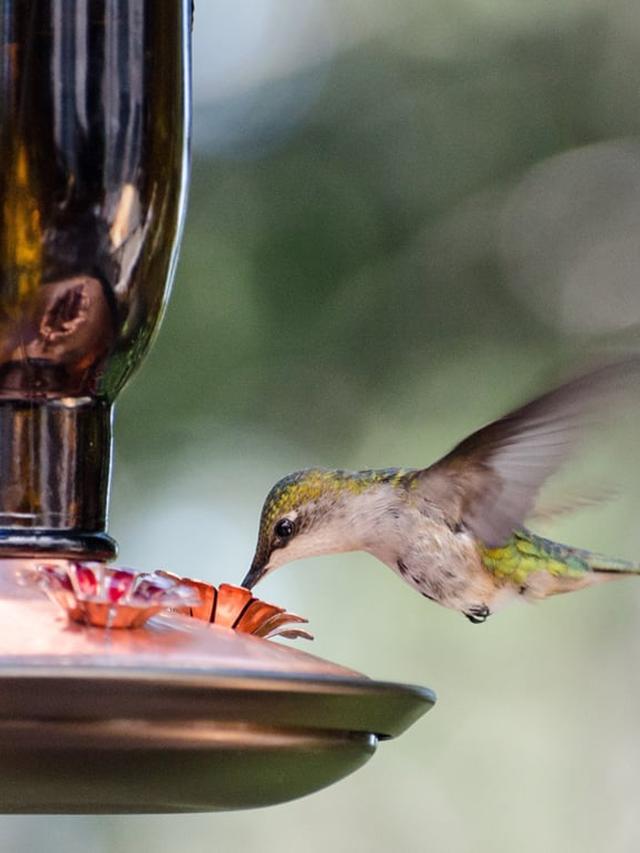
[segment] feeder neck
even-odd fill
[[[27,556],[37,553],[55,556],[75,556],[87,559],[109,559],[115,555],[115,542],[105,533],[110,471],[112,406],[107,402],[90,398],[64,398],[60,399],[0,399],[0,557]]]

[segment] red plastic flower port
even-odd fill
[[[181,583],[179,578],[172,578],[155,573],[139,573],[128,569],[109,567],[101,563],[85,563],[68,562],[62,563],[40,564],[35,571],[35,580],[38,586],[57,604],[66,612],[70,620],[94,626],[112,628],[137,628],[158,612],[197,605],[199,601],[198,593],[191,586]]]
[[[191,587],[198,592],[200,601],[198,605],[185,608],[181,611],[195,618],[221,626],[267,639],[279,636],[290,639],[304,638],[312,640],[313,636],[303,629],[289,627],[293,624],[306,624],[308,620],[288,612],[283,608],[263,601],[254,597],[250,591],[245,588],[223,583],[217,587],[201,581],[180,577],[166,571],[160,571],[155,574]]]

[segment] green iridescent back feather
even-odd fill
[[[509,581],[518,586],[525,585],[529,576],[535,572],[546,572],[556,577],[579,579],[592,571],[630,573],[635,574],[640,573],[640,566],[630,562],[571,547],[540,537],[525,529],[517,530],[503,547],[488,549],[481,546],[481,555],[485,567],[501,580]]]

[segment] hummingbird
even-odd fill
[[[279,480],[268,493],[262,510],[255,556],[242,585],[250,589],[266,575],[285,563],[306,557],[363,550],[381,561],[424,597],[462,614],[473,623],[482,623],[500,608],[518,599],[534,601],[640,572],[640,565],[544,539],[524,526],[534,509],[539,490],[548,477],[569,458],[588,426],[619,413],[621,396],[628,391],[630,380],[640,375],[640,356],[633,356],[583,373],[472,433],[438,461],[425,468],[393,468],[353,471],[314,467],[292,473]]]

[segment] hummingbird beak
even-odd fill
[[[264,575],[267,569],[267,564],[255,558],[254,559],[252,565],[242,582],[241,586],[251,590]]]

